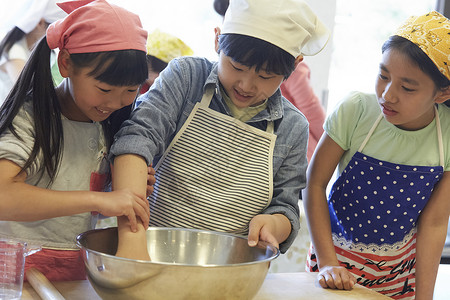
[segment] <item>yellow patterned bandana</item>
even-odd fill
[[[182,56],[193,55],[193,50],[188,46],[184,42],[178,38],[169,34],[162,32],[157,29],[148,35],[147,44],[147,54],[155,57],[167,63],[168,63],[174,58]]]
[[[450,21],[446,17],[435,11],[434,11],[418,17],[410,17],[394,34],[405,38],[419,46],[438,68],[443,75],[450,79],[450,70],[449,66],[450,52]]]

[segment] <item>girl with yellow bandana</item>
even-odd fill
[[[308,257],[307,270],[319,272],[318,281],[323,288],[350,289],[357,283],[375,290],[394,299],[432,299],[436,276],[445,239],[450,209],[448,198],[450,191],[450,139],[445,131],[450,125],[450,108],[443,103],[450,98],[448,61],[450,53],[450,21],[435,11],[419,17],[412,17],[391,36],[382,47],[382,56],[374,95],[353,92],[331,113],[324,126],[325,130],[307,171],[307,187],[304,194],[304,201],[313,244]],[[326,188],[337,165],[340,174],[333,186],[327,201]]]

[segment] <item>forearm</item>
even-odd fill
[[[138,155],[126,154],[115,158],[113,170],[113,190],[129,189],[137,195],[144,198],[146,194],[147,172],[147,165],[144,159]],[[119,241],[117,255],[123,257],[148,260],[149,259],[146,240],[146,231],[148,224],[142,224],[142,222],[138,222],[137,231],[132,233],[128,218],[123,217],[118,217],[118,237]]]
[[[417,225],[416,246],[416,300],[432,299],[437,272],[445,241],[449,217],[450,205],[448,199],[450,192],[450,172],[446,171],[440,181],[434,188],[433,192],[425,207],[419,217]]]
[[[116,256],[127,258],[142,260],[150,260],[150,258],[147,247],[146,230],[147,226],[145,226],[140,222],[138,222],[138,227],[136,232],[131,232],[130,227],[129,220],[125,217],[117,217],[118,225],[118,248],[116,254]]]
[[[98,211],[100,206],[99,200],[96,196],[101,193],[96,192],[82,191],[57,191],[38,187],[25,183],[27,176],[25,172],[19,173],[22,168],[10,160],[0,159],[0,220],[9,221],[33,221],[71,215],[85,212]]]
[[[432,224],[435,222],[429,222],[424,218],[420,218],[419,221],[416,239],[416,300],[425,299],[432,299],[433,295],[434,287],[443,247],[445,242],[448,220],[444,221],[439,224]]]
[[[313,245],[316,253],[319,267],[320,269],[324,266],[335,266],[339,265],[332,238],[331,226],[326,197],[326,193],[325,189],[318,187],[309,187],[304,190],[303,197],[303,201],[307,219],[308,226]]]
[[[308,167],[307,174],[308,179],[306,188],[303,192],[303,200],[310,234],[318,260],[319,269],[325,266],[337,266],[339,265],[332,238],[331,225],[326,194],[328,184],[344,152],[345,151],[324,132],[321,138],[314,154]]]
[[[99,211],[99,206],[94,195],[98,192],[82,191],[55,191],[30,185],[23,182],[8,182],[0,185],[1,194],[0,199],[0,220],[9,221],[33,221],[71,215],[93,211]]]
[[[24,173],[20,173],[21,168],[13,162],[5,159],[0,159],[0,189],[2,192],[0,196],[0,220],[13,221],[33,221],[57,217],[73,215],[87,212],[96,211],[106,216],[127,216],[130,220],[131,224],[134,230],[136,226],[136,218],[139,218],[147,223],[149,218],[148,203],[144,195],[139,197],[128,189],[124,189],[119,191],[107,192],[79,191],[58,191],[34,186],[26,183],[27,175]]]

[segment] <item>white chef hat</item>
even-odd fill
[[[295,57],[302,55],[315,55],[323,49],[329,39],[330,33],[326,26],[322,23],[306,3],[300,0],[230,0],[229,6],[226,12],[221,32],[223,34],[241,34],[261,39],[277,46],[286,51]]]
[[[22,4],[20,10],[16,16],[16,20],[13,26],[17,26],[20,29],[27,34],[33,30],[37,25],[42,18],[48,23],[52,23],[57,20],[61,19],[67,16],[65,12],[57,6],[55,0],[22,0]]]

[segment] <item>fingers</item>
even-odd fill
[[[148,197],[152,194],[154,189],[153,186],[154,185],[147,185],[146,196],[147,197]]]
[[[275,238],[273,242],[271,242],[269,243],[275,247],[275,248],[280,249],[279,244],[276,240]]]
[[[156,173],[154,169],[152,168],[154,167],[149,166],[148,169],[147,181],[149,185],[153,185],[156,181],[155,175]]]
[[[252,247],[256,246],[259,241],[259,236],[261,228],[263,224],[257,221],[257,219],[253,218],[250,223],[249,228],[248,241],[248,245]]]
[[[146,227],[147,229],[149,222],[150,214],[149,205],[148,201],[146,199],[144,200],[140,198],[139,197],[137,201],[136,202],[137,204],[134,208],[135,213],[141,220],[145,228]]]
[[[259,235],[259,240],[262,241],[266,242],[270,244],[276,248],[279,249],[279,244],[277,240],[271,233],[266,230],[265,231],[265,227],[262,227],[260,232]]]
[[[156,173],[153,167],[152,166],[151,164],[148,168],[148,174],[151,175],[155,175]]]
[[[253,247],[257,245],[259,241],[263,241],[269,243],[275,247],[279,249],[279,242],[274,234],[275,230],[274,219],[273,215],[256,215],[251,221],[249,227],[248,242],[249,246]]]
[[[130,227],[132,232],[137,232],[138,228],[138,222],[142,222],[142,223],[146,229],[149,223],[150,214],[149,203],[144,197],[144,199],[135,194],[129,194],[128,202],[126,206],[124,215],[127,217],[130,223]],[[128,190],[124,192],[129,193]]]
[[[131,231],[133,232],[137,232],[137,223],[136,216],[134,212],[134,211],[132,212],[131,213],[127,215],[127,217],[130,223]]]
[[[333,267],[331,268],[325,268],[325,270],[320,272],[318,276],[318,281],[320,286],[324,288],[338,289],[343,290],[351,290],[356,282],[355,278],[349,271],[342,267]]]
[[[350,281],[350,288],[348,289],[352,289],[357,282],[356,278],[351,274]]]
[[[137,198],[136,202],[145,209],[148,213],[149,215],[149,202],[146,198],[144,199],[140,197],[136,196]]]
[[[150,220],[150,209],[148,203],[148,202],[146,199],[144,206],[143,204],[139,204],[136,208],[135,211],[137,216],[141,219],[142,223],[142,226],[143,224],[145,228],[147,228]]]
[[[154,185],[156,181],[155,174],[155,169],[154,171],[153,167],[149,166],[148,169],[147,181],[147,185],[146,196],[148,197],[152,194],[154,189],[153,190],[153,185]]]
[[[320,275],[321,279],[323,279],[321,286],[325,287],[326,288],[337,289],[337,286],[335,280],[331,274],[326,272]],[[322,280],[319,280],[319,284],[320,282]]]
[[[319,274],[317,278],[318,278],[319,285],[323,288],[327,288],[330,286],[328,286],[324,275],[320,274]]]
[[[356,281],[356,279],[348,272],[346,273],[341,275],[342,281],[342,289],[349,290],[351,290],[353,287]]]

